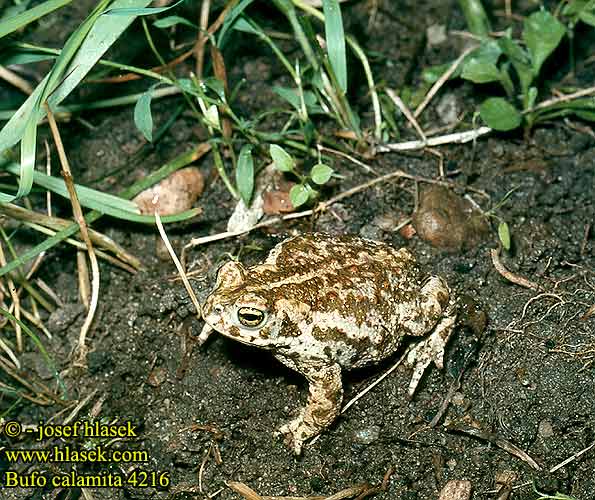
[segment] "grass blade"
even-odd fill
[[[151,110],[152,88],[143,93],[136,103],[134,110],[134,122],[136,126],[142,133],[147,140],[147,141],[152,142],[153,136],[152,132],[153,130],[153,122]]]
[[[475,35],[486,38],[491,30],[490,22],[481,2],[481,0],[459,0],[459,4],[465,17],[469,31]]]
[[[150,224],[154,224],[155,218],[150,215],[141,215],[137,205],[133,202],[117,196],[101,192],[81,185],[75,184],[75,188],[81,205],[107,215],[126,220]],[[32,176],[35,183],[69,200],[69,195],[63,180],[55,177],[48,176],[40,172],[34,171]],[[171,222],[175,220],[182,220],[190,216],[191,210],[183,213],[161,218],[166,222]],[[18,175],[19,169],[19,165],[13,164],[5,168],[10,172]]]
[[[232,9],[227,15],[219,33],[217,44],[218,48],[223,49],[226,39],[226,35],[228,31],[234,24],[234,23],[238,18],[244,11],[254,0],[242,0],[239,4],[232,8]]]
[[[70,3],[73,0],[47,0],[47,1],[30,9],[27,9],[26,11],[0,22],[0,39],[7,35],[50,13]]]
[[[195,161],[210,150],[210,147],[204,145],[182,154],[166,164],[151,174],[138,181],[132,186],[122,192],[121,197],[128,199],[133,197],[138,193],[163,179],[173,172],[182,168]],[[17,259],[13,260],[6,265],[0,268],[0,277],[15,269],[22,266],[27,262],[37,257],[40,253],[48,250],[60,243],[67,238],[76,234],[79,230],[78,224],[73,222],[69,227],[60,231],[24,253],[20,254]],[[172,216],[161,217],[161,222],[175,222],[187,219],[196,215],[199,211],[197,209]],[[100,218],[102,214],[98,212],[91,212],[85,216],[85,220],[90,224]],[[153,216],[152,224],[156,223]],[[3,162],[0,156],[0,164]]]
[[[236,184],[240,195],[247,208],[249,206],[254,187],[254,166],[252,154],[252,145],[246,145],[241,148],[236,171]]]
[[[113,8],[105,12],[105,15],[116,16],[143,16],[157,14],[170,10],[176,7],[186,0],[180,0],[174,4],[170,6],[165,7],[145,8]]]
[[[110,0],[102,0],[76,31],[70,35],[52,69],[25,102],[0,131],[0,153],[22,140],[21,151],[21,169],[19,189],[17,196],[23,196],[28,193],[27,185],[33,173],[35,152],[37,123],[45,116],[44,106],[46,99],[52,110],[76,87],[105,52],[129,25],[134,17],[110,18],[101,16],[104,9],[110,4]],[[152,0],[115,0],[114,6],[145,6]],[[15,200],[15,195],[0,193],[0,200],[5,202]]]
[[[23,322],[14,316],[8,311],[0,307],[0,315],[4,316],[16,323],[18,323],[25,333],[29,336],[40,352],[45,360],[46,364],[52,373],[62,391],[64,397],[66,396],[67,392],[65,385],[56,368],[56,366],[52,359],[39,339]]]
[[[340,6],[338,0],[323,0],[323,9],[325,20],[325,33],[326,37],[327,51],[332,69],[335,74],[338,84],[344,94],[347,90],[347,69],[346,60],[345,37]]]

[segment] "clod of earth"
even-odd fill
[[[185,211],[192,207],[204,190],[204,179],[203,175],[197,167],[189,167],[176,171],[156,185],[143,191],[133,199],[143,214],[154,214],[156,210],[162,215],[170,215]],[[158,198],[155,205],[153,202],[156,196]]]
[[[420,195],[419,206],[413,216],[412,221],[416,231],[423,240],[436,247],[449,251],[464,251],[477,245],[488,234],[489,226],[485,217],[473,208],[470,203],[446,188],[434,186],[423,189]]]

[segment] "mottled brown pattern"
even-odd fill
[[[299,453],[303,441],[319,432],[333,421],[339,412],[342,398],[341,369],[361,367],[381,360],[396,352],[405,334],[424,335],[438,324],[449,301],[449,291],[444,281],[434,277],[424,280],[411,254],[406,249],[396,250],[387,245],[351,236],[338,237],[315,233],[289,238],[275,247],[264,263],[246,269],[236,262],[227,263],[218,274],[217,287],[207,299],[203,308],[203,318],[213,329],[243,342],[271,350],[287,366],[304,374],[310,382],[309,404],[299,417],[281,428],[281,432],[288,435],[295,452]],[[242,325],[236,316],[240,307],[252,308],[263,313],[265,320],[256,326]],[[422,351],[424,368],[435,354],[428,348]],[[441,328],[441,335],[450,333],[452,321]]]

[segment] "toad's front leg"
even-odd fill
[[[302,446],[304,441],[317,435],[331,424],[339,416],[343,395],[340,366],[336,364],[330,365],[308,364],[307,366],[297,365],[291,361],[279,358],[283,363],[304,374],[309,382],[309,395],[307,404],[298,417],[279,428],[279,434],[284,435],[286,444],[291,447],[296,455],[301,454]]]

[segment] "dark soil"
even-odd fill
[[[415,237],[408,239],[387,227],[386,219],[397,224],[414,212],[415,183],[402,180],[379,184],[333,205],[328,213],[198,247],[189,256],[194,286],[202,299],[212,287],[215,270],[231,254],[252,265],[285,236],[311,230],[360,235],[412,250],[427,273],[442,275],[457,294],[472,296],[488,315],[488,326],[441,422],[433,428],[428,425],[441,406],[471,339],[463,327],[452,341],[445,371],[430,368],[411,402],[406,395],[411,369],[401,367],[352,407],[297,459],[273,433],[306,403],[306,380],[277,363],[269,353],[245,347],[219,335],[199,349],[192,344],[202,327],[171,262],[157,259],[155,230],[104,218],[96,226],[143,260],[146,271],[131,275],[102,263],[100,305],[89,340],[88,370],[81,374],[63,373],[69,400],[45,407],[21,401],[8,418],[24,423],[62,422],[78,402],[92,395],[75,418],[97,415],[106,422],[131,420],[137,426],[139,438],[111,443],[114,448],[148,450],[148,464],[112,464],[109,471],[126,474],[135,469],[170,473],[170,488],[91,489],[95,498],[205,498],[218,492],[217,499],[240,498],[224,482],[243,482],[262,495],[296,497],[325,496],[364,482],[378,487],[389,470],[391,475],[376,499],[433,499],[451,478],[471,481],[474,499],[496,498],[497,480],[508,473],[515,489],[510,499],[538,499],[533,487],[552,495],[558,491],[582,500],[595,499],[595,448],[550,474],[549,470],[595,442],[595,314],[586,314],[595,302],[595,243],[594,239],[595,141],[587,123],[557,121],[540,127],[524,138],[522,131],[483,138],[472,144],[440,148],[447,174],[458,195],[465,194],[509,224],[513,245],[501,258],[508,270],[539,285],[540,292],[504,280],[491,263],[490,249],[499,247],[495,218],[485,240],[464,252],[444,252]],[[62,125],[76,181],[113,193],[202,141],[205,134],[191,117],[183,115],[155,147],[144,146],[141,162],[131,159],[143,142],[133,123],[131,107],[81,115],[92,130],[76,121]],[[431,48],[425,43],[425,27],[445,23],[448,29],[464,29],[464,21],[452,2],[382,2],[372,29],[368,28],[369,2],[355,2],[346,9],[348,29],[359,36],[364,48],[384,55],[373,63],[376,79],[390,87],[418,84],[422,68],[455,58],[461,45],[455,37]],[[66,369],[85,314],[78,305],[76,255],[64,244],[47,255],[39,275],[51,285],[65,305],[47,321],[54,338],[43,343],[62,371]],[[269,89],[288,80],[272,55],[253,39],[241,39],[246,43],[225,54],[232,86],[247,78],[234,105],[247,118],[279,102]],[[431,179],[438,178],[438,157],[422,152],[378,155],[370,161],[374,175],[342,159],[333,165],[344,178],[332,182],[322,196],[329,197],[395,169]],[[211,181],[199,203],[204,212],[192,222],[167,228],[177,250],[194,237],[223,232],[235,202],[214,175],[211,156],[198,165]],[[360,392],[396,361],[396,357],[379,366],[345,375],[345,402]],[[444,89],[469,113],[482,97],[475,87],[455,80]],[[25,375],[53,382],[33,343],[22,357]],[[19,488],[3,490],[3,498],[66,498],[66,489],[60,493]],[[141,31],[131,30],[111,54],[113,60],[137,45],[144,51]],[[156,127],[164,123],[183,99],[154,102]],[[4,443],[10,448],[45,449],[68,444],[54,439],[40,444],[28,439]],[[127,86],[101,86],[86,93],[116,95],[144,89],[142,82]],[[363,83],[352,92],[366,126],[372,125]],[[54,473],[70,469],[70,464],[19,464],[18,470]],[[87,11],[78,5],[64,10],[75,19],[56,17],[67,34]],[[432,104],[422,117],[422,126],[432,127],[440,121]],[[75,469],[84,474],[106,470],[105,464],[81,463]],[[540,471],[512,452],[501,443],[511,443],[534,460]],[[20,245],[38,236],[22,231]],[[47,38],[46,24],[38,35],[41,44]],[[183,75],[192,70],[191,64],[177,68]],[[416,138],[404,125],[403,139]],[[7,396],[1,405],[6,409],[15,401]],[[587,87],[578,72],[575,83]],[[57,209],[68,217],[66,203]],[[498,203],[514,189],[506,203]],[[80,498],[76,488],[69,498]]]

